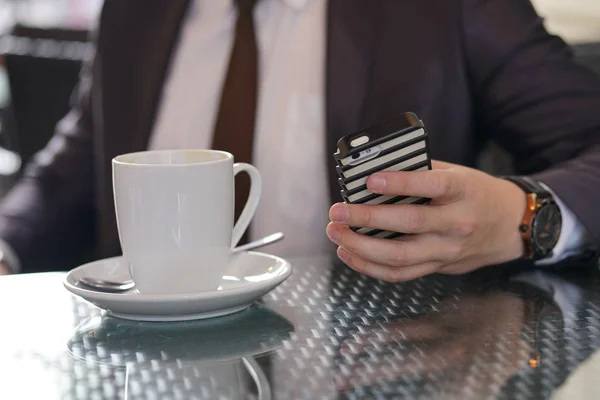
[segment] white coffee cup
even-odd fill
[[[118,228],[123,255],[129,264],[132,277],[139,292],[146,294],[174,294],[195,293],[217,289],[232,254],[232,248],[238,243],[255,213],[261,193],[261,178],[257,169],[251,165],[243,163],[235,163],[231,153],[209,150],[166,150],[162,151],[147,151],[120,155],[112,160],[114,197]],[[234,176],[243,171],[250,175],[251,185],[249,198],[234,228]]]

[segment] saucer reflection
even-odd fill
[[[263,399],[271,399],[270,386],[271,364],[268,354],[279,348],[294,331],[294,325],[282,316],[259,304],[239,313],[213,319],[176,322],[142,322],[123,320],[108,316],[92,318],[79,325],[66,345],[73,358],[80,361],[76,369],[87,369],[99,366],[95,386],[112,388],[118,398],[213,398],[244,399],[249,397]]]
[[[78,326],[68,343],[68,350],[73,357],[116,366],[125,366],[129,363],[139,362],[143,359],[174,360],[199,360],[210,361],[229,360],[263,355],[277,349],[294,331],[294,325],[282,316],[260,305],[256,305],[242,312],[223,317],[203,320],[164,323],[158,322],[139,322],[120,319],[108,316],[91,318]]]

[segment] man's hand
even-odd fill
[[[5,264],[1,263],[0,264],[0,275],[7,275],[11,273],[10,269]]]
[[[367,187],[374,193],[393,195],[425,197],[433,199],[429,205],[400,204],[396,205],[365,205],[335,204],[330,211],[331,222],[326,229],[331,240],[338,245],[338,256],[349,266],[357,271],[376,278],[393,282],[410,280],[433,273],[460,274],[488,265],[502,263],[518,258],[524,251],[518,228],[526,207],[525,193],[513,183],[473,169],[442,162],[433,162],[433,171],[393,172],[377,173],[368,178]],[[353,232],[349,227],[367,227],[409,234],[394,240],[373,238]]]

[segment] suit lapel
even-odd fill
[[[327,163],[329,175],[331,200],[335,202],[341,200],[332,154],[337,150],[337,141],[343,136],[364,127],[365,103],[370,67],[373,58],[372,49],[376,48],[372,44],[375,37],[376,17],[379,9],[377,0],[329,0],[328,4],[327,27],[327,44],[325,106],[327,137]]]
[[[118,247],[112,188],[111,160],[117,155],[133,151],[140,151],[146,148],[154,123],[159,100],[166,74],[188,4],[188,0],[151,1],[145,0],[110,1],[105,2],[103,26],[107,29],[100,33],[98,45],[101,69],[101,93],[102,127],[103,135],[98,135],[100,152],[98,184],[100,185],[102,218],[99,222],[99,230],[100,253],[104,255],[113,253]]]

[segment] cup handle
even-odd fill
[[[240,172],[247,172],[251,180],[249,196],[243,209],[233,229],[231,246],[232,248],[236,246],[242,237],[249,225],[256,211],[262,191],[262,181],[259,171],[252,165],[245,163],[235,163],[233,169],[234,177]]]

